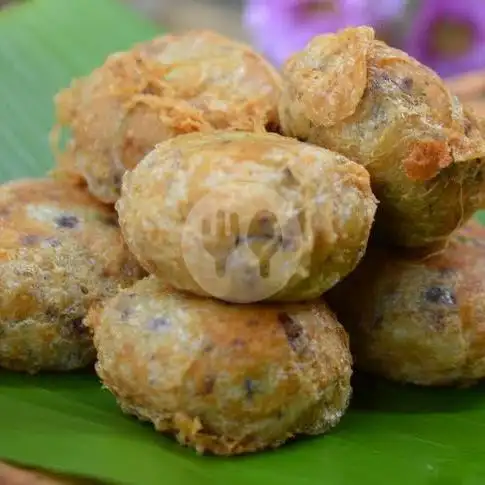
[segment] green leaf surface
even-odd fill
[[[485,395],[483,387],[461,390],[433,390],[402,386],[361,377],[356,381],[352,407],[339,426],[328,436],[297,441],[275,451],[235,458],[201,457],[154,432],[152,427],[122,414],[111,395],[103,389],[93,372],[29,377],[0,371],[0,457],[22,463],[134,485],[269,485],[380,485],[483,485],[485,481]],[[0,180],[41,175],[53,164],[47,141],[53,118],[52,96],[75,76],[85,74],[101,63],[110,52],[127,48],[134,42],[149,38],[157,33],[157,28],[113,0],[34,0],[0,12]]]

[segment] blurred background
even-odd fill
[[[129,3],[170,30],[182,30],[190,28],[211,28],[240,40],[250,42],[278,66],[293,52],[302,48],[313,36],[348,26],[365,24],[374,26],[379,37],[394,46],[404,50],[445,77],[453,76],[479,69],[485,68],[485,0],[118,0]]]
[[[116,0],[129,4],[170,31],[179,31],[195,28],[209,28],[242,41],[250,43],[269,58],[275,65],[281,65],[288,56],[304,47],[309,40],[316,35],[337,30],[347,26],[367,24],[375,27],[378,37],[390,44],[407,52],[445,77],[454,77],[472,71],[485,69],[485,0]],[[27,0],[0,0],[0,8],[13,2]]]
[[[243,23],[243,9],[246,3],[242,0],[119,0],[132,5],[146,15],[151,17],[164,26],[167,30],[174,31],[186,30],[192,28],[208,28],[243,41],[250,41],[249,35],[245,30]]]

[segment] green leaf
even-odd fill
[[[102,64],[106,56],[112,52],[129,48],[133,43],[148,39],[161,32],[156,26],[138,17],[120,2],[105,0],[30,0],[19,3],[0,11],[0,97],[1,101],[0,120],[0,181],[23,176],[42,175],[53,164],[48,142],[48,134],[54,120],[53,97],[59,89],[68,86],[72,78],[87,74],[94,68]]]
[[[0,371],[0,458],[74,474],[89,475],[112,481],[136,485],[269,485],[376,485],[381,483],[392,485],[483,485],[485,474],[485,394],[482,387],[465,390],[433,390],[402,386],[360,377],[357,381],[351,410],[336,429],[327,436],[297,441],[275,451],[231,459],[199,456],[157,433],[151,427],[121,413],[111,395],[103,389],[93,372],[36,376],[32,377]],[[158,29],[115,1],[101,0],[34,0],[0,12],[0,180],[43,174],[52,164],[47,139],[53,119],[52,96],[75,76],[87,73],[102,62],[110,52],[127,48],[134,42],[150,38]]]

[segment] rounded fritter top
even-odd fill
[[[122,196],[117,203],[121,226],[128,245],[147,271],[156,274],[177,288],[201,295],[209,295],[228,301],[244,303],[265,300],[303,300],[318,297],[352,270],[364,254],[377,203],[370,188],[369,175],[363,167],[336,153],[275,134],[260,134],[240,132],[218,132],[210,134],[191,134],[180,136],[159,145],[133,171],[125,173]]]
[[[485,227],[472,220],[452,235],[446,248],[432,255],[406,254],[372,246],[355,272],[329,292],[327,298],[349,333],[357,368],[384,376],[394,380],[424,385],[457,385],[470,384],[485,378]]]
[[[166,287],[158,278],[152,276],[138,282],[90,313],[86,323],[93,329],[98,358],[96,369],[106,387],[112,391],[124,411],[152,422],[157,430],[174,434],[181,443],[194,447],[200,452],[206,451],[224,455],[238,454],[278,446],[297,434],[322,434],[337,424],[347,408],[351,392],[350,379],[352,372],[347,335],[324,303],[273,305],[229,305],[210,299],[181,294]]]
[[[114,203],[119,196],[121,178],[125,170],[132,168],[159,142],[184,133],[220,129],[256,131],[277,129],[278,123],[277,105],[280,95],[281,83],[279,75],[271,65],[249,47],[210,31],[191,31],[181,34],[163,36],[134,46],[131,50],[110,55],[102,66],[83,78],[74,81],[71,86],[58,94],[56,100],[58,129],[66,126],[71,134],[66,150],[58,155],[60,166],[58,172],[72,174],[86,179],[91,192],[102,201]],[[57,141],[54,136],[54,149],[58,152]]]
[[[283,133],[341,153],[366,167],[371,175],[372,186],[380,204],[376,219],[376,230],[386,241],[401,246],[427,246],[443,240],[483,205],[485,189],[485,141],[480,132],[478,121],[450,92],[438,75],[403,52],[376,40],[371,27],[358,27],[316,37],[302,50],[289,59],[283,68],[283,92],[280,105],[280,115]]]

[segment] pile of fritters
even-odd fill
[[[470,218],[485,205],[485,123],[457,99],[435,73],[400,51],[376,40],[372,28],[359,27],[317,37],[287,61],[280,73],[249,47],[205,30],[164,36],[110,56],[102,66],[56,95],[57,123],[51,135],[58,164],[50,179],[11,182],[0,188],[0,366],[20,371],[71,370],[96,362],[96,372],[125,412],[152,422],[155,428],[202,452],[230,455],[276,447],[300,434],[322,434],[337,425],[349,406],[353,367],[395,380],[422,385],[467,385],[485,377],[485,303],[485,230]]]

